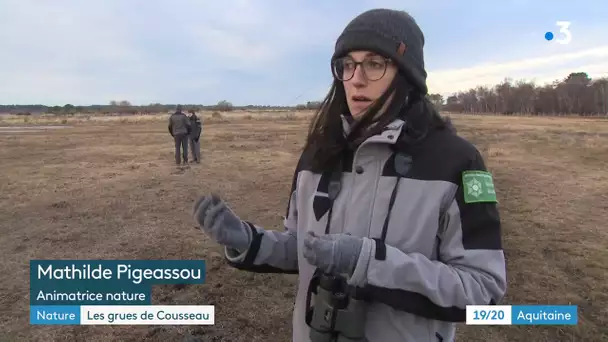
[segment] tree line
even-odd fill
[[[476,114],[487,113],[509,115],[515,114],[536,115],[570,115],[593,116],[608,116],[608,77],[592,79],[584,72],[576,72],[570,74],[565,78],[543,86],[537,86],[533,82],[523,81],[512,82],[509,78],[492,87],[480,86],[453,94],[445,99],[439,94],[429,94],[428,98],[443,111],[462,113],[472,113]]]
[[[573,72],[562,80],[558,80],[550,84],[539,86],[527,81],[514,82],[508,78],[493,87],[481,86],[455,93],[445,99],[439,94],[430,94],[426,96],[442,111],[451,112],[481,114],[485,113],[509,115],[517,114],[534,115],[570,115],[593,116],[608,116],[608,78],[591,79],[586,72]],[[0,105],[0,113],[8,113],[26,115],[45,113],[60,115],[72,115],[76,113],[93,114],[148,114],[174,111],[177,105],[156,103],[140,106],[134,106],[128,100],[112,101],[106,105],[75,106],[71,104],[61,106],[29,105]],[[320,108],[321,101],[312,101],[294,106],[263,106],[257,105],[235,106],[229,101],[223,100],[214,105],[182,104],[185,109],[219,111],[223,112],[235,110],[311,110]]]
[[[90,114],[117,115],[146,114],[166,113],[175,111],[177,104],[167,104],[155,103],[147,105],[132,105],[129,101],[124,100],[120,101],[112,101],[106,105],[99,105],[79,106],[70,104],[66,104],[62,106],[48,106],[39,104],[31,105],[0,105],[0,113],[6,113],[20,115],[50,114],[59,115]],[[281,106],[259,105],[235,106],[229,101],[223,100],[214,105],[188,104],[181,104],[185,110],[208,111],[217,111],[224,112],[236,110],[285,110],[302,109],[298,106]],[[304,105],[305,110],[307,108],[312,109],[314,105]],[[311,104],[315,102],[308,102]]]

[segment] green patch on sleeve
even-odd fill
[[[498,203],[492,176],[489,172],[483,171],[463,171],[462,177],[465,203],[478,203],[483,202]]]

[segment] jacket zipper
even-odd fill
[[[341,221],[343,222],[341,229],[341,233],[345,233],[345,226],[346,228],[348,222],[347,221],[349,216],[346,213],[347,208],[350,207],[350,202],[349,205],[345,205],[343,210],[342,217],[345,218]],[[348,194],[348,199],[352,198],[352,189],[354,185],[355,179],[355,178],[354,174],[351,178],[349,188],[348,186],[348,191],[347,196]],[[351,165],[351,169],[354,170],[354,160],[356,159],[353,159],[353,165]]]
[[[367,237],[371,237],[371,229],[374,210],[374,206],[377,195],[377,189],[380,177],[381,177],[381,166],[376,162],[376,172],[375,187],[373,192],[373,196],[371,206],[371,212],[369,216],[368,228],[368,232]],[[375,143],[377,142],[370,142],[366,140],[360,145],[358,147],[354,154],[353,159],[353,164],[351,169],[354,171],[356,167],[358,158],[358,154],[361,149],[367,144]],[[394,202],[394,197],[399,183],[399,179],[396,184],[391,197],[391,201],[385,221],[384,225],[386,226],[388,222]],[[353,178],[351,182],[351,186],[349,188],[349,199],[351,194],[355,176],[353,174]],[[386,232],[386,227],[382,227],[382,239],[384,240]],[[342,228],[344,233],[344,225]]]
[[[375,201],[377,196],[379,180],[380,179],[382,170],[380,168],[379,163],[375,163],[376,169],[376,174],[372,199],[370,207],[370,211],[368,219],[369,220],[368,227],[368,232],[367,237],[371,237],[371,231],[373,219]]]
[[[381,175],[377,174],[382,171],[378,171],[379,166],[376,164],[376,174],[377,176],[375,180],[374,187],[373,196],[371,204],[371,212],[368,216],[368,230],[367,237],[371,237],[371,231],[372,221],[374,210],[373,206],[374,206],[377,194],[377,190],[379,179]],[[364,141],[357,149],[354,154],[353,159],[353,164],[351,169],[354,171],[356,167],[358,158],[358,154],[361,149],[367,144],[372,144],[368,141]],[[352,179],[350,188],[349,189],[349,199],[350,197],[355,177],[354,174]]]

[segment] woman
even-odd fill
[[[378,9],[363,13],[349,23],[337,41],[332,59],[333,86],[311,124],[307,142],[295,171],[283,232],[266,230],[250,222],[244,222],[216,195],[201,197],[194,205],[194,217],[206,233],[225,247],[226,258],[233,267],[254,272],[299,273],[299,283],[293,317],[293,342],[334,341],[324,333],[350,335],[352,341],[362,340],[363,334],[368,341],[450,341],[455,338],[455,322],[465,322],[465,305],[491,305],[502,299],[506,289],[505,261],[501,244],[500,222],[492,179],[478,150],[448,127],[426,98],[427,89],[423,58],[424,37],[415,21],[406,12]],[[345,280],[350,290],[357,288],[362,310],[354,308],[345,326],[327,327],[337,316],[327,296],[317,285],[331,276]]]

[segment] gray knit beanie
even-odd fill
[[[424,45],[424,35],[414,19],[407,12],[387,9],[373,9],[360,14],[349,23],[337,40],[332,60],[344,56],[354,50],[369,50],[392,59],[413,86],[424,95],[428,92],[426,81],[427,74],[424,67],[423,49]]]

